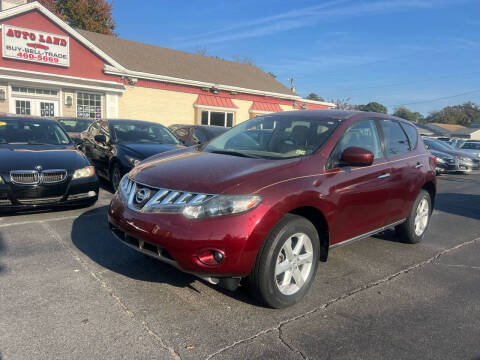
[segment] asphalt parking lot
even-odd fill
[[[439,195],[429,231],[421,245],[407,245],[397,242],[392,231],[332,250],[327,263],[322,263],[311,291],[300,304],[282,311],[263,307],[250,298],[244,288],[233,293],[220,289],[129,249],[111,237],[106,224],[106,208],[112,195],[103,189],[96,207],[64,211],[0,217],[0,359],[52,359],[56,358],[149,359],[252,359],[259,358],[380,359],[391,358],[414,359],[480,359],[480,175],[442,175],[438,180]]]

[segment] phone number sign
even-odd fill
[[[6,58],[66,67],[70,67],[69,44],[69,37],[32,30],[4,24],[2,27],[2,56]]]

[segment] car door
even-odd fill
[[[390,179],[391,185],[388,210],[386,222],[389,224],[403,220],[407,217],[418,191],[418,181],[421,174],[421,167],[428,166],[425,162],[425,157],[420,156],[416,156],[412,150],[416,149],[416,143],[417,139],[415,139],[415,146],[410,147],[410,141],[405,131],[398,120],[383,119],[379,121],[384,140],[386,156],[390,164]]]
[[[357,122],[350,127],[339,141],[330,156],[327,166],[327,181],[331,182],[330,195],[335,203],[336,213],[333,217],[332,230],[332,244],[349,240],[370,233],[384,226],[387,212],[390,188],[390,166],[385,156],[378,130],[376,120],[366,119]],[[359,147],[367,149],[374,154],[374,162],[368,166],[353,166],[343,165],[341,161],[341,153],[349,147]]]

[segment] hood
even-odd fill
[[[232,194],[253,192],[264,185],[269,184],[292,173],[292,168],[301,162],[300,158],[281,160],[256,159],[198,151],[193,147],[153,157],[133,169],[131,175],[136,181],[156,187],[178,190],[213,194],[226,193]]]
[[[0,172],[6,173],[12,170],[34,170],[36,166],[40,165],[44,169],[62,169],[73,170],[89,165],[88,161],[84,155],[73,149],[51,146],[38,146],[34,145],[30,146],[10,145],[7,147],[0,146]]]
[[[182,145],[170,144],[141,143],[118,143],[117,147],[125,152],[134,156],[140,160],[142,160],[154,155],[183,147]]]

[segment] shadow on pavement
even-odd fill
[[[74,245],[94,262],[111,271],[136,280],[158,283],[165,283],[178,287],[186,287],[198,292],[191,284],[199,279],[193,275],[181,272],[173,267],[134,250],[123,244],[110,233],[107,222],[107,206],[103,206],[84,213],[74,220],[71,233],[71,238]],[[242,287],[233,292],[221,288],[204,281],[204,282],[216,290],[240,301],[254,305],[260,306]]]
[[[453,193],[438,193],[436,200],[435,209],[437,210],[456,215],[470,218],[480,220],[480,195],[469,194]]]

